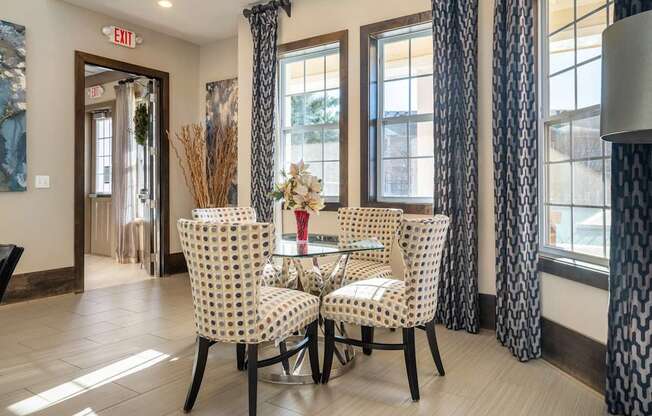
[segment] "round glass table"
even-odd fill
[[[320,298],[345,284],[345,272],[350,257],[353,253],[384,249],[383,244],[376,240],[362,240],[347,244],[340,244],[336,242],[318,241],[298,242],[285,236],[276,240],[276,245],[273,257],[282,259],[282,274],[289,287],[310,293]],[[313,384],[309,363],[304,349],[282,364],[271,366],[259,371],[259,379],[269,382],[284,384]],[[331,378],[337,377],[345,373],[354,365],[355,351],[351,346],[336,343],[335,358],[331,372]],[[278,355],[280,349],[291,347],[305,338],[302,333],[286,339],[286,345],[273,343],[268,344],[259,352],[263,357]],[[333,258],[331,270],[323,270],[320,266],[320,261],[325,257]],[[347,337],[345,326],[341,324],[335,328],[339,335]],[[320,361],[323,356],[323,339],[320,335]],[[323,333],[320,318],[320,329]]]

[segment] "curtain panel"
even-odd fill
[[[112,151],[112,204],[114,224],[115,258],[120,263],[137,263],[139,259],[139,239],[138,228],[135,222],[137,214],[137,168],[138,164],[137,155],[137,144],[134,135],[135,95],[134,82],[127,82],[115,86],[116,98],[114,135]]]
[[[251,155],[251,204],[256,211],[258,220],[262,222],[273,222],[274,202],[270,195],[273,188],[275,174],[274,169],[275,151],[274,130],[275,88],[277,60],[276,56],[277,46],[278,14],[276,9],[270,9],[264,10],[259,7],[253,7],[249,20],[253,43],[253,87]]]
[[[607,352],[607,375],[605,395],[608,411],[613,414],[633,416],[652,415],[652,145],[614,144],[612,148],[612,189],[611,194],[612,200],[610,250],[610,292]],[[615,0],[615,21],[620,20],[632,15],[652,10],[652,0]]]
[[[448,215],[450,222],[446,247],[442,256],[441,272],[438,293],[437,320],[449,329],[464,330],[474,333],[479,331],[478,282],[478,239],[477,235],[478,219],[478,141],[477,118],[477,32],[478,0],[432,0],[433,29],[434,91],[434,213]]]
[[[541,356],[540,296],[540,284],[537,270],[538,236],[538,144],[537,131],[535,5],[535,0],[496,0],[494,17],[493,62],[493,137],[496,235],[496,334],[499,341],[504,345],[522,362]]]

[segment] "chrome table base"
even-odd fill
[[[318,257],[311,257],[311,267],[306,267],[302,264],[301,259],[287,258],[283,259],[283,275],[287,278],[292,274],[291,267],[293,268],[296,279],[295,288],[318,296],[321,300],[324,295],[341,286],[350,255],[350,253],[341,254],[328,275],[324,276],[319,268]],[[309,361],[306,350],[303,350],[289,359],[289,368],[285,369],[281,363],[259,370],[259,379],[270,383],[287,384],[313,384]],[[335,343],[335,358],[331,372],[331,378],[336,378],[347,372],[354,366],[355,352],[354,348],[348,345]],[[265,358],[278,355],[279,347],[274,343],[268,343],[259,350],[259,356]],[[290,349],[304,338],[303,336],[297,335],[286,339],[287,348]],[[319,343],[320,369],[323,356],[324,346],[323,337],[320,335]],[[336,326],[336,334],[347,337],[344,325]],[[323,335],[323,329],[320,324],[320,330]]]

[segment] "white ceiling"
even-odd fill
[[[250,0],[171,0],[174,7],[164,8],[157,5],[158,0],[63,0],[69,3],[126,21],[200,45],[235,36],[237,32],[237,23],[243,9],[254,2]]]

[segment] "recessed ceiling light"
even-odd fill
[[[160,7],[167,8],[171,8],[173,5],[171,1],[167,0],[161,0],[157,2]]]

